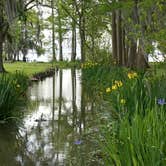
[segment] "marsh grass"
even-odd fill
[[[111,165],[124,166],[128,165],[139,166],[149,165],[151,166],[166,165],[166,114],[166,104],[158,103],[159,98],[162,102],[166,97],[166,77],[158,75],[152,75],[143,71],[136,71],[135,77],[131,77],[134,72],[124,68],[108,67],[102,66],[91,67],[83,69],[83,82],[86,86],[87,89],[93,89],[98,96],[101,109],[99,115],[99,122],[101,125],[101,133],[98,138],[98,142],[102,150],[105,165]],[[115,81],[122,81],[123,85],[119,87],[112,87],[115,85]],[[130,78],[127,75],[131,73]],[[103,121],[104,116],[106,117]]]
[[[6,74],[0,75],[0,119],[2,120],[9,119],[18,115],[17,108],[22,105],[23,105],[24,100],[22,99],[25,97],[25,93],[28,86],[28,77],[23,74],[24,73],[18,73],[18,72],[14,74]]]
[[[138,165],[142,166],[147,165],[153,166],[164,165],[166,164],[166,138],[165,140],[166,134],[166,125],[165,110],[160,108],[156,107],[151,110],[146,109],[144,117],[139,112],[135,112],[131,120],[127,115],[119,121],[110,121],[108,127],[103,127],[102,132],[103,141],[99,141],[104,155],[104,160],[106,165],[131,165],[136,166]]]

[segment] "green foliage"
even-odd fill
[[[25,96],[25,93],[28,86],[28,77],[21,73],[15,73],[17,74],[7,75],[1,75],[0,78],[0,115],[0,119],[6,120],[9,118],[17,116],[18,112],[17,112],[14,110],[18,107],[17,106],[23,105],[23,96]]]
[[[109,127],[104,127],[102,131],[103,140],[101,143],[101,147],[105,156],[105,164],[108,165],[134,165],[132,166],[143,165],[141,166],[148,165],[154,166],[161,165],[166,165],[166,157],[165,159],[166,153],[165,149],[166,147],[166,142],[165,138],[166,134],[165,124],[166,126],[165,110],[156,106],[152,110],[147,109],[145,110],[146,114],[143,116],[138,113],[139,110],[134,110],[136,111],[130,121],[128,116],[125,116],[122,120],[118,121],[110,121],[108,124]]]
[[[113,66],[111,67],[103,65],[88,65],[90,66],[84,65],[83,70],[83,82],[90,94],[94,93],[97,97],[99,105],[98,107],[103,111],[99,113],[100,124],[102,133],[99,138],[99,143],[101,146],[105,162],[105,165],[166,165],[166,153],[165,149],[166,143],[165,138],[166,134],[165,123],[166,119],[165,117],[166,103],[159,103],[158,99],[166,99],[165,88],[166,90],[166,77],[158,75],[157,76],[153,75],[149,72],[139,71],[135,72],[124,68],[120,68]]]

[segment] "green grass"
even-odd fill
[[[74,62],[70,62],[65,61],[61,62],[52,62],[54,63],[50,62],[48,63],[42,62],[44,63],[34,62],[30,63],[22,62],[6,63],[5,62],[4,66],[7,72],[11,73],[15,73],[16,71],[20,71],[24,73],[30,77],[32,77],[34,74],[46,71],[48,69],[53,67],[62,68],[67,68],[78,67],[79,69],[80,65],[80,62],[78,61]]]
[[[43,72],[52,67],[52,64],[50,63],[30,63],[20,62],[16,62],[14,63],[5,63],[4,66],[7,72],[12,73],[16,73],[14,72],[19,71],[24,73],[28,76],[31,77],[35,74],[41,72]]]
[[[70,68],[75,67],[80,68],[80,64],[82,64],[78,61],[74,62],[62,61],[64,62],[57,62],[41,63],[37,62],[27,63],[23,62],[7,63],[4,64],[5,68],[8,72],[13,73],[16,71],[20,71],[23,72],[29,76],[33,76],[31,75],[35,74],[39,72],[42,72],[52,67],[65,68]],[[151,63],[150,66],[151,66],[150,71],[151,71],[157,75],[157,76],[161,76],[161,75],[165,74],[166,67],[166,63]]]

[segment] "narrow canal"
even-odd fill
[[[28,105],[24,109],[24,118],[18,124],[4,125],[6,126],[0,125],[0,166],[44,166],[46,165],[51,166],[83,166],[94,165],[93,153],[95,148],[88,134],[96,130],[94,120],[96,118],[93,108],[94,103],[91,99],[94,97],[87,97],[86,92],[81,83],[81,70],[64,69],[56,71],[55,75],[44,80],[33,84],[29,89],[27,93],[28,99]]]

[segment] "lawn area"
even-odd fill
[[[48,69],[53,67],[62,68],[69,68],[78,67],[79,69],[80,65],[80,62],[78,61],[74,62],[70,62],[65,61],[61,62],[53,62],[55,63],[49,62],[34,62],[30,63],[24,62],[5,63],[4,62],[4,66],[7,72],[11,73],[15,73],[16,71],[20,71],[29,76],[30,77],[37,73],[46,71]]]
[[[24,73],[30,77],[36,73],[43,72],[48,69],[52,67],[53,66],[52,63],[34,63],[36,62],[30,63],[20,62],[17,62],[13,63],[5,63],[4,65],[7,72],[11,73],[15,73],[16,71],[20,71]]]

